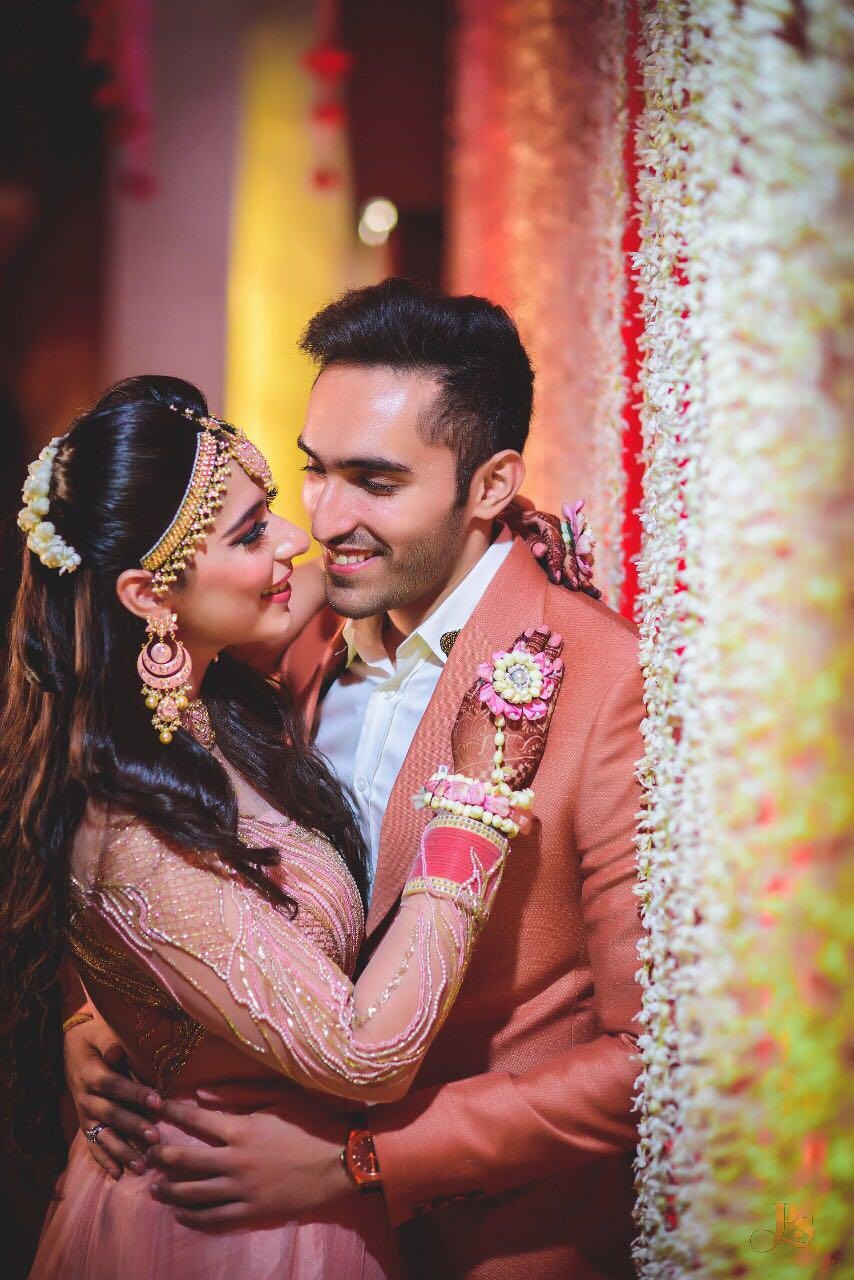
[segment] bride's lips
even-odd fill
[[[378,554],[358,548],[349,549],[345,547],[332,550],[324,547],[324,559],[326,571],[338,575],[349,575],[360,572],[380,558]],[[354,559],[354,563],[340,563],[334,558],[339,556]]]
[[[277,603],[287,603],[291,597],[292,590],[289,584],[290,575],[290,571],[270,587],[261,593],[261,598],[265,600]]]

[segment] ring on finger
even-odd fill
[[[98,1136],[106,1127],[106,1125],[102,1123],[98,1123],[88,1129],[84,1128],[83,1133],[88,1143],[96,1143],[98,1140]]]

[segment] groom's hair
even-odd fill
[[[351,291],[318,312],[307,325],[299,346],[324,370],[333,365],[382,366],[436,375],[441,390],[419,428],[432,444],[448,446],[456,456],[456,502],[465,503],[475,470],[486,460],[503,449],[522,451],[528,434],[532,409],[534,372],[513,321],[503,308],[479,296],[444,296],[403,278],[390,278],[379,284]]]

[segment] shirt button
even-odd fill
[[[355,781],[355,786],[359,792],[365,792],[367,789],[367,780],[363,777],[358,777]]]
[[[395,696],[395,691],[390,689],[384,691],[384,698],[387,700],[392,700]]]

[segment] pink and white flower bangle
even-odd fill
[[[498,651],[492,654],[491,662],[481,663],[477,670],[483,684],[477,696],[493,713],[495,726],[493,764],[489,783],[460,774],[450,774],[446,766],[440,768],[412,799],[416,808],[432,808],[460,818],[476,822],[512,838],[520,833],[516,813],[532,808],[534,794],[531,789],[513,790],[505,780],[504,749],[506,719],[536,721],[548,715],[548,703],[555,691],[556,679],[562,669],[560,659],[553,662],[543,653],[530,653],[521,640],[512,651]]]
[[[450,774],[443,768],[436,772],[413,799],[416,808],[430,808],[481,823],[513,839],[520,832],[515,817],[517,812],[532,808],[534,793],[530,788],[515,792],[504,781],[487,783],[459,774]]]

